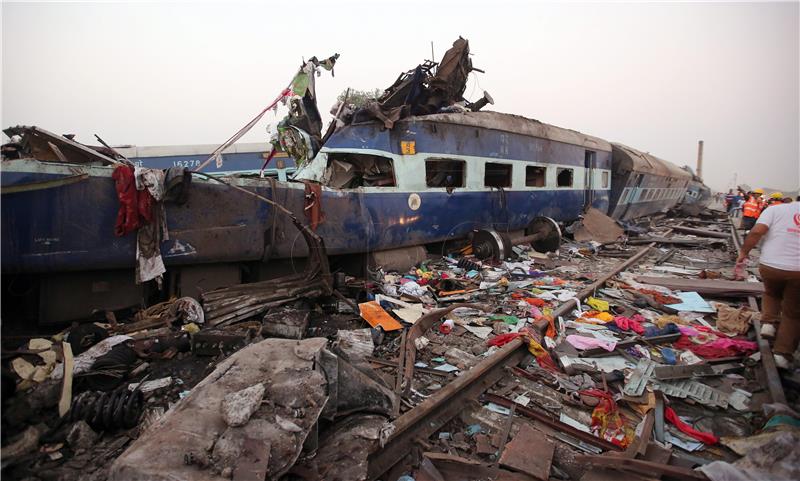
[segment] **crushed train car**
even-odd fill
[[[334,121],[323,135],[314,83],[317,69],[332,69],[338,55],[320,61],[313,57],[300,68],[293,84],[277,98],[287,102],[291,112],[279,126],[279,144],[296,163],[298,170],[289,180],[239,175],[219,176],[229,187],[178,165],[166,171],[134,169],[128,159],[109,148],[93,148],[36,127],[14,127],[5,131],[19,140],[2,168],[2,266],[6,294],[10,283],[23,282],[38,292],[38,319],[64,321],[86,316],[96,309],[113,309],[138,304],[144,295],[139,283],[166,274],[166,295],[198,295],[198,291],[265,279],[276,260],[308,256],[309,249],[291,217],[276,210],[275,205],[284,207],[322,238],[328,255],[406,252],[427,244],[464,239],[477,230],[488,230],[518,237],[545,226],[574,221],[590,206],[621,220],[663,212],[675,206],[685,194],[690,175],[666,161],[605,140],[519,116],[479,110],[493,101],[488,94],[473,104],[462,99],[467,75],[473,70],[467,41],[459,38],[438,65],[429,61],[402,75],[379,99],[358,110],[339,104]],[[141,223],[148,231],[118,228],[132,206],[119,203],[123,197],[117,173],[126,168],[139,184],[148,176],[176,183],[154,186],[167,195],[154,202],[162,230],[155,233],[147,214]],[[229,143],[218,148],[196,171],[215,158],[218,168]]]

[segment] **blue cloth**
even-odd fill
[[[663,359],[666,364],[671,365],[676,365],[676,355],[674,350],[670,348],[665,347],[661,349],[661,354]]]
[[[663,328],[659,328],[656,326],[649,326],[645,328],[644,338],[666,335],[680,333],[680,331],[676,324],[672,323],[668,323]]]

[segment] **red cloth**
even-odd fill
[[[645,333],[645,329],[640,323],[645,321],[641,315],[637,314],[631,318],[627,318],[623,316],[619,316],[614,318],[614,322],[617,327],[625,331],[630,330],[634,331],[637,335],[642,335]]]
[[[536,298],[525,298],[524,300],[529,304],[534,306],[541,307],[545,306],[547,302],[542,299]]]
[[[507,333],[498,335],[487,341],[487,345],[500,347],[510,342],[514,339],[523,335],[520,331],[516,333]]]
[[[744,355],[748,355],[758,350],[758,346],[756,342],[725,338],[720,338],[705,344],[695,344],[687,335],[683,335],[674,343],[672,347],[683,350],[689,350],[698,356],[707,359],[712,359],[737,356]]]
[[[713,433],[709,433],[696,430],[686,423],[682,421],[671,407],[665,406],[664,417],[670,422],[676,426],[680,431],[701,442],[712,445],[717,443],[719,439]]]
[[[112,175],[120,205],[114,231],[115,235],[120,237],[137,230],[143,225],[149,223],[153,220],[153,199],[148,190],[137,191],[135,183],[134,167],[126,165],[117,166]]]
[[[599,398],[599,403],[594,409],[592,415],[592,431],[601,438],[606,440],[618,446],[625,448],[629,445],[634,436],[633,430],[626,425],[625,419],[619,411],[612,395],[608,392],[597,389],[578,390],[578,394],[591,396]]]

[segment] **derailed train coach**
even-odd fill
[[[289,158],[298,159],[298,172],[285,179],[222,171],[211,177],[201,170],[215,158],[219,167],[233,142],[221,145],[205,162],[168,153],[174,163],[151,169],[136,166],[113,150],[91,147],[35,127],[17,127],[4,131],[19,140],[3,146],[2,191],[2,253],[3,293],[14,299],[3,306],[21,306],[45,323],[87,318],[93,311],[115,310],[136,305],[143,299],[162,300],[171,296],[198,296],[200,292],[264,279],[321,249],[331,256],[366,255],[385,258],[424,259],[427,245],[441,252],[440,243],[466,241],[481,231],[491,231],[492,239],[527,239],[540,252],[557,249],[560,238],[559,224],[569,224],[591,206],[621,221],[666,212],[681,201],[693,176],[667,161],[619,144],[516,115],[480,110],[493,99],[487,94],[473,104],[462,99],[467,75],[472,69],[467,41],[460,38],[438,64],[427,62],[405,73],[378,99],[360,109],[340,108],[324,136],[312,89],[280,94],[292,105],[283,132],[305,133],[303,142],[280,140]],[[164,193],[174,187],[178,194],[156,202],[144,213],[153,216],[156,211],[164,223],[146,222],[131,230],[118,229],[130,211],[140,214],[127,194],[145,189],[130,188],[134,177],[157,174],[164,177]],[[140,280],[137,268],[156,259],[162,263],[161,272]],[[311,79],[321,62],[309,60],[296,74]],[[161,239],[147,233],[157,225],[166,226]],[[313,231],[320,244],[312,246],[303,234]],[[140,236],[148,255],[141,255]],[[155,291],[153,278],[163,287]],[[266,155],[261,171],[272,157]]]
[[[668,211],[681,202],[692,179],[691,174],[671,163],[652,155],[618,143],[612,143],[612,185],[609,212],[609,216],[624,221]]]

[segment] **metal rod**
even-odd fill
[[[367,479],[375,480],[403,459],[410,451],[417,438],[425,439],[462,411],[467,401],[476,398],[503,377],[505,366],[519,363],[527,354],[527,350],[522,348],[522,340],[515,339],[459,377],[414,408],[397,418],[394,422],[395,429],[382,448],[370,455]]]
[[[655,415],[654,432],[656,440],[663,443],[665,439],[664,410],[664,400],[660,391],[656,391],[655,394],[656,399],[655,404]]]
[[[579,292],[576,298],[571,299],[562,304],[552,312],[552,316],[556,318],[569,312],[577,306],[578,302],[588,297],[593,294],[595,290],[603,286],[606,282],[638,261],[648,253],[650,249],[655,246],[655,243],[651,243],[642,248],[630,258],[619,264],[610,272],[606,274],[586,288]]]
[[[547,235],[541,232],[539,232],[530,235],[518,238],[512,239],[512,244],[516,245],[525,244],[539,240],[545,237]]]
[[[550,415],[541,413],[532,409],[528,408],[509,399],[495,394],[485,394],[486,400],[507,408],[515,408],[517,412],[525,416],[540,422],[560,432],[565,433],[591,445],[596,446],[608,451],[621,451],[622,448],[610,442],[586,432],[580,430],[558,420],[552,418]]]

